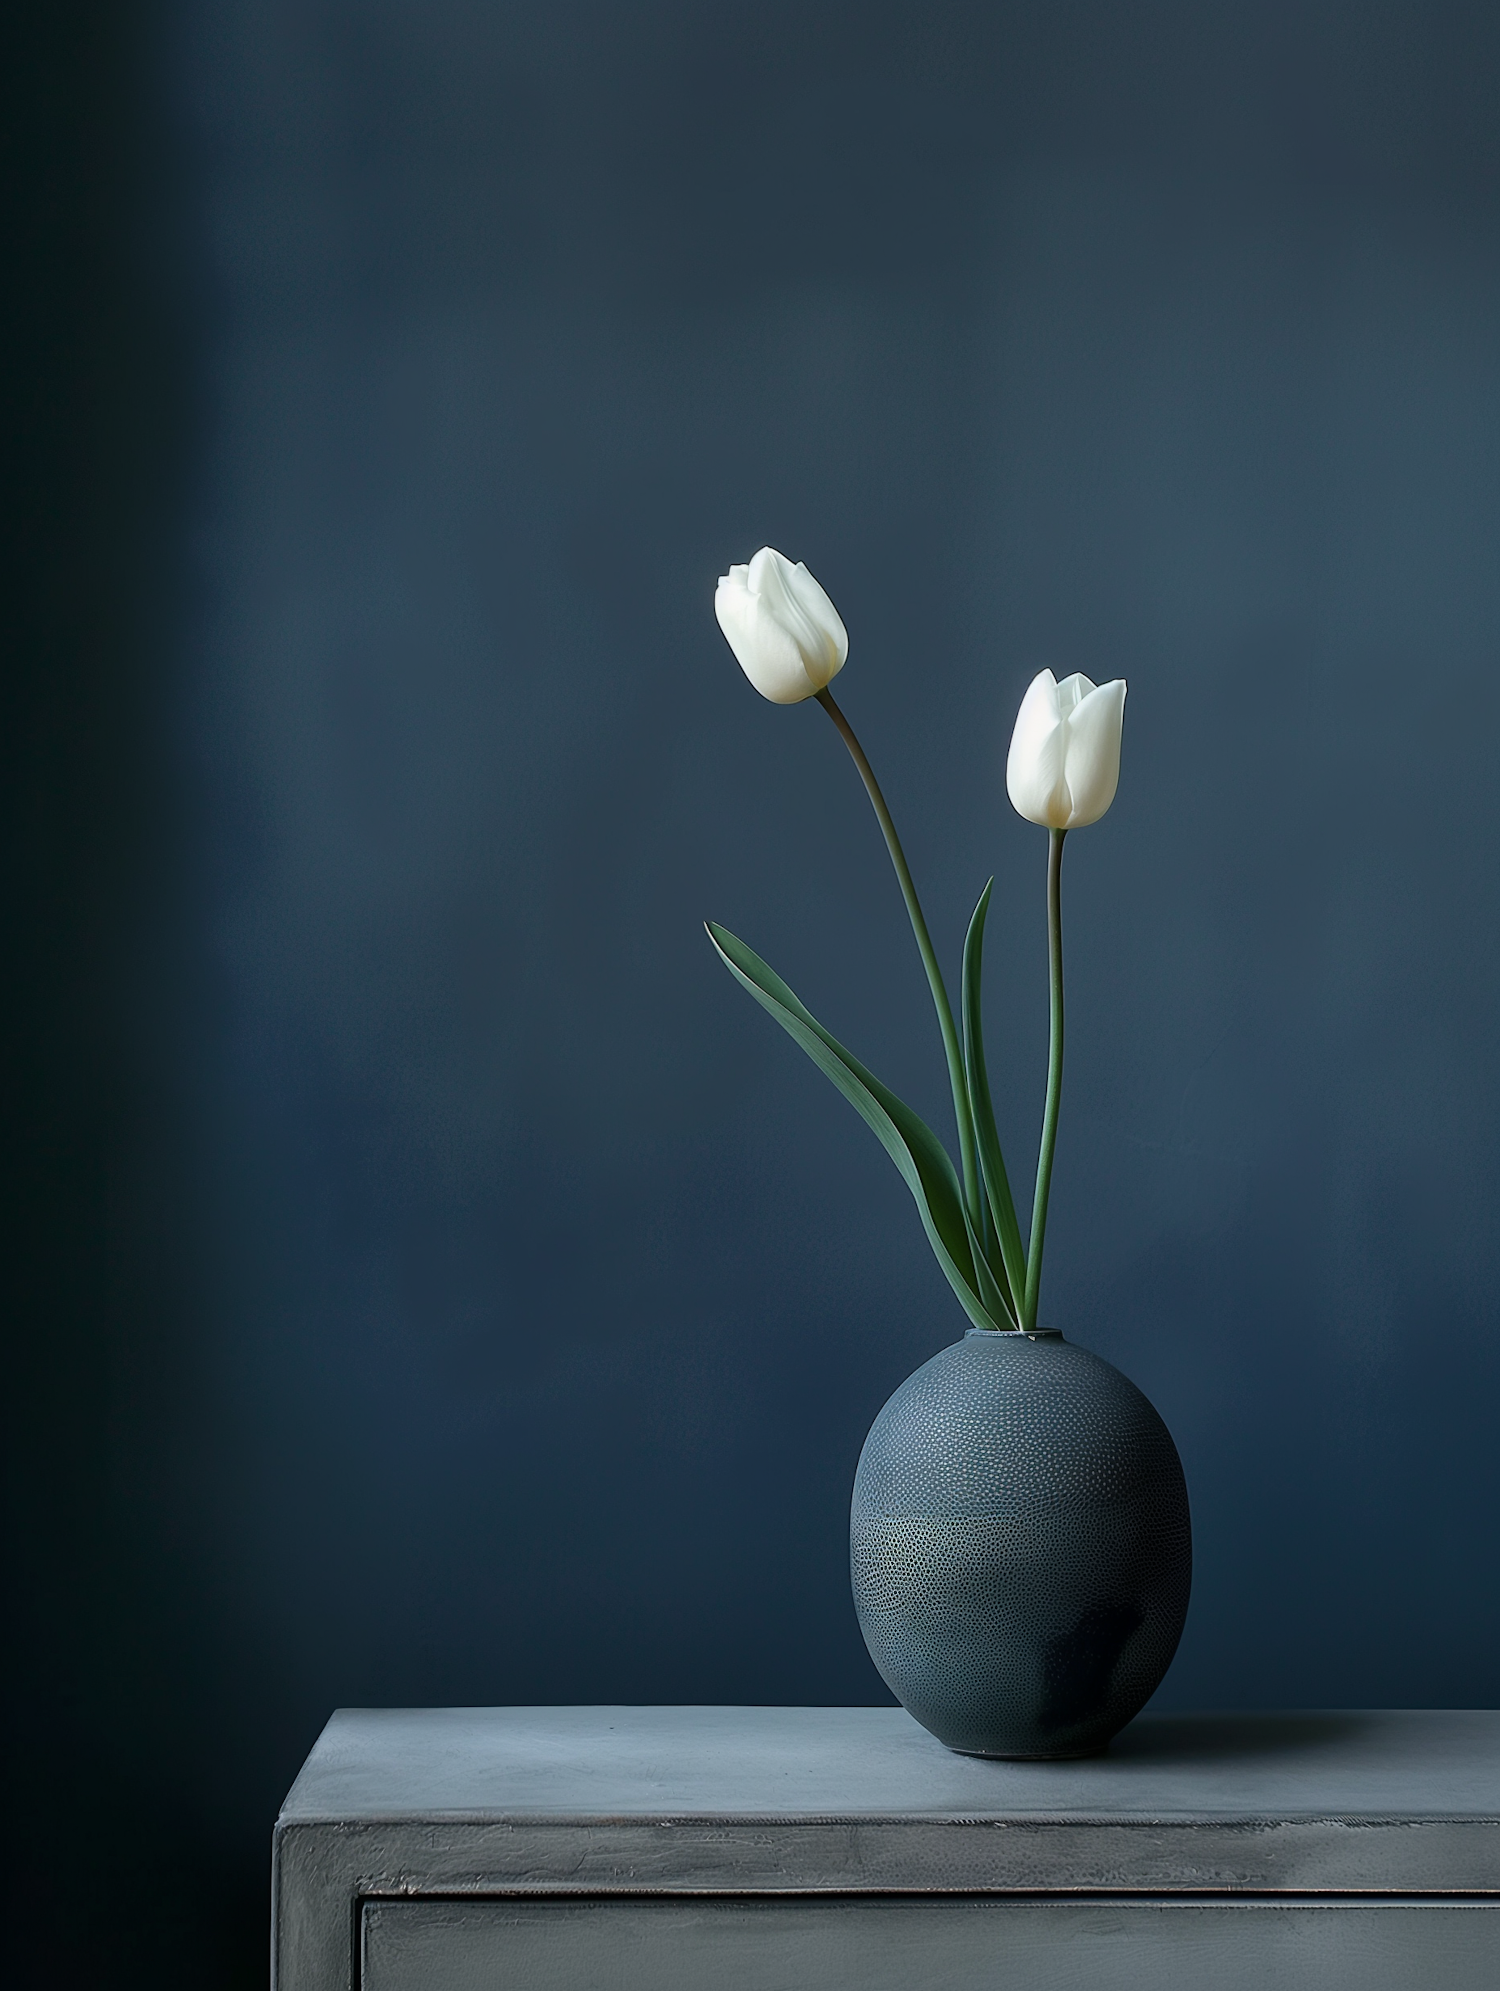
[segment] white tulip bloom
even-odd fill
[[[717,582],[715,611],[721,630],[750,682],[769,701],[785,704],[800,702],[822,691],[846,662],[848,634],[831,600],[803,563],[793,564],[773,548],[763,547],[747,565],[735,565]]]
[[[1115,796],[1118,783],[1126,681],[1117,679],[1096,687],[1088,677],[1076,673],[1059,683],[1050,670],[1044,670],[1032,681],[1020,708],[1009,751],[1006,774],[1009,799],[1022,817],[1052,830],[1065,830],[1092,824],[1104,816]]]

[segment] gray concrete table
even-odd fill
[[[898,1708],[616,1708],[341,1711],[332,1718],[287,1799],[274,1839],[273,1981],[277,1991],[875,1991],[1205,1991],[1496,1991],[1500,1984],[1500,1713],[1367,1712],[1140,1718],[1102,1759],[1060,1764],[996,1763],[950,1754]]]

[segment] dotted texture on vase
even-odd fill
[[[851,1570],[856,1610],[868,1648],[881,1675],[908,1711],[949,1747],[970,1753],[1018,1758],[1095,1753],[1143,1707],[1170,1665],[1186,1617],[1191,1575],[1190,1521],[1184,1475],[1170,1433],[1144,1394],[1109,1363],[1059,1337],[973,1331],[903,1382],[876,1418],[857,1465],[851,1513]]]

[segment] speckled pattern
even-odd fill
[[[1147,1398],[1109,1363],[1057,1335],[974,1331],[933,1357],[900,1386],[875,1419],[857,1467],[851,1513],[851,1574],[860,1627],[879,1672],[909,1712],[950,1748],[1006,1758],[1094,1754],[1137,1713],[1165,1675],[1184,1625],[1191,1579],[1191,1534],[1185,1479],[1171,1435]]]

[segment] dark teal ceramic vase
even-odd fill
[[[859,1458],[851,1509],[851,1568],[856,1611],[871,1656],[891,1690],[916,1719],[957,1752],[1008,1758],[1059,1758],[1098,1754],[1156,1690],[1176,1650],[1187,1610],[1191,1575],[1190,1519],[1184,1475],[1172,1438],[1147,1397],[1111,1365],[1053,1332],[1030,1335],[973,1330],[903,1382],[878,1415]]]

